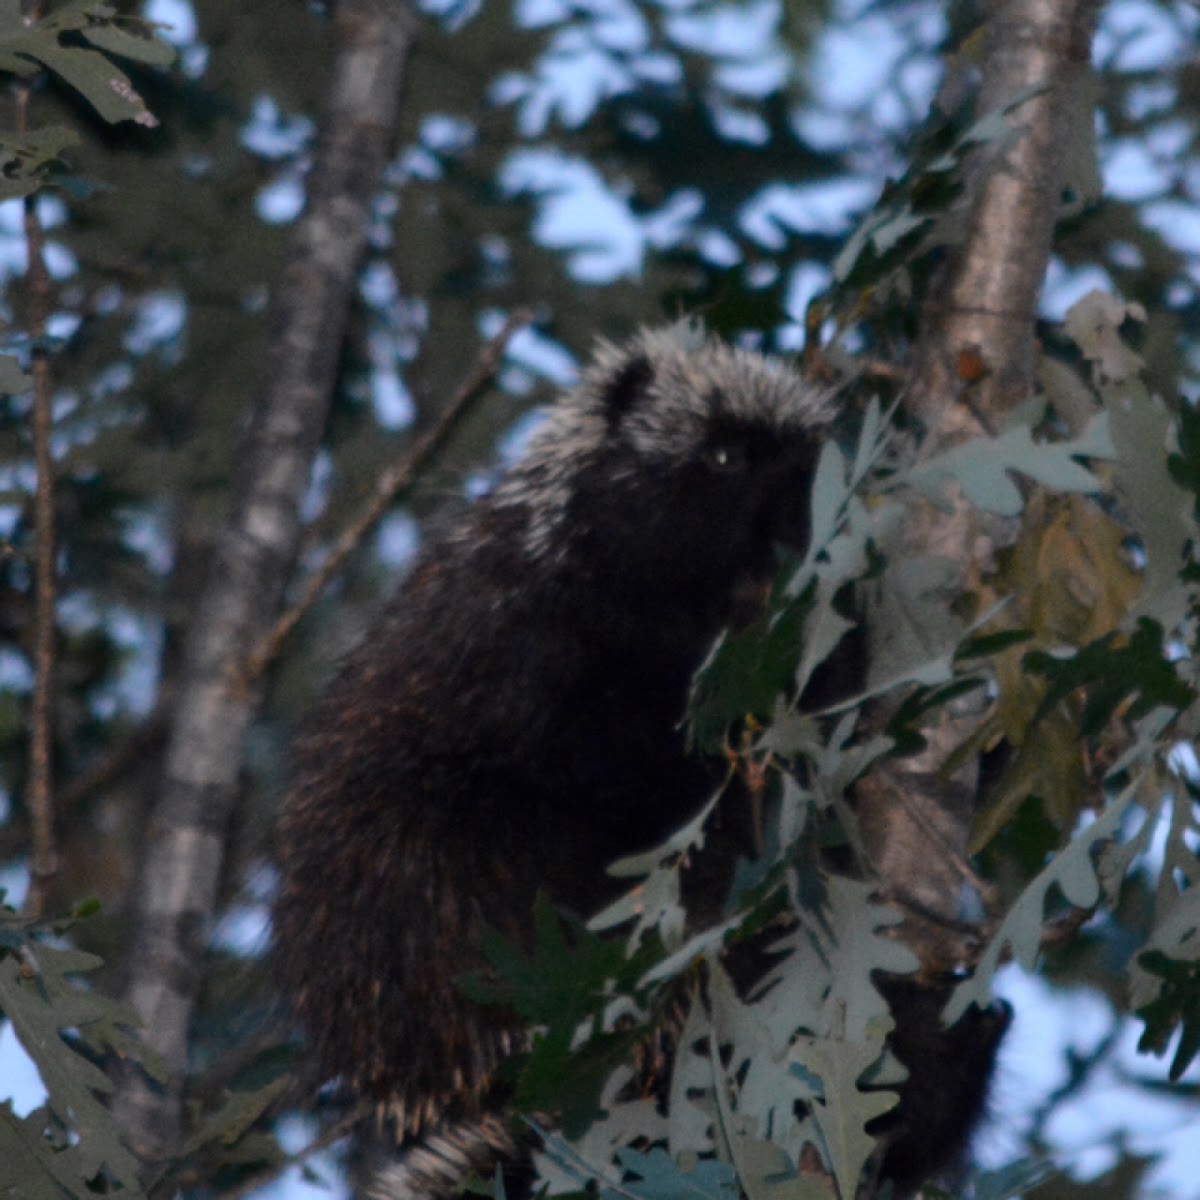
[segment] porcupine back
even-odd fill
[[[527,451],[495,489],[427,547],[384,616],[318,702],[300,739],[279,833],[280,891],[273,916],[279,974],[314,1048],[323,1078],[339,1077],[414,1132],[483,1110],[493,1070],[521,1032],[512,1014],[468,1002],[455,981],[482,965],[478,938],[485,923],[517,941],[526,941],[536,892],[586,916],[612,895],[607,863],[659,841],[705,802],[714,781],[706,764],[686,755],[680,726],[690,677],[723,625],[738,620],[772,574],[775,541],[803,542],[809,480],[830,419],[828,402],[781,364],[678,328],[640,334],[624,347],[602,346],[577,387],[553,406]]]

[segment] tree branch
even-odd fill
[[[462,382],[433,426],[423,435],[405,458],[384,472],[377,482],[374,494],[358,515],[342,532],[326,560],[307,583],[301,596],[254,649],[238,679],[239,686],[248,687],[255,683],[278,653],[284,642],[365,537],[383,516],[397,495],[410,486],[417,473],[438,451],[463,412],[496,372],[508,343],[515,332],[533,319],[528,310],[520,310],[508,317],[499,333],[484,347],[469,374]]]
[[[164,778],[148,833],[133,913],[134,934],[125,998],[144,1023],[144,1039],[163,1061],[170,1079],[161,1092],[134,1071],[125,1076],[116,1106],[133,1148],[147,1160],[170,1154],[179,1141],[190,1024],[217,896],[247,731],[260,697],[229,685],[237,667],[270,629],[300,542],[301,507],[329,406],[343,330],[368,232],[371,209],[394,137],[402,84],[416,19],[402,0],[341,0],[335,13],[337,51],[308,186],[308,204],[293,232],[286,263],[273,294],[270,341],[260,390],[235,470],[231,511],[216,538],[213,559],[188,637],[168,742]]]
[[[354,1132],[356,1127],[370,1114],[369,1105],[360,1102],[350,1112],[322,1131],[308,1144],[276,1164],[259,1172],[235,1187],[220,1194],[217,1200],[246,1200],[294,1167],[302,1165],[316,1154],[328,1149]]]
[[[27,802],[31,820],[32,848],[29,889],[25,909],[35,917],[45,911],[48,886],[58,870],[53,783],[53,760],[56,623],[56,551],[54,465],[51,444],[53,429],[53,385],[46,345],[47,327],[52,302],[50,277],[45,258],[45,235],[37,210],[37,194],[24,200],[24,228],[27,256],[26,275],[30,293],[29,327],[33,389],[31,430],[36,472],[34,519],[36,534],[34,634],[34,667]],[[32,85],[21,85],[16,101],[18,132],[28,132]],[[40,14],[40,4],[25,5],[26,20],[36,21]]]
[[[1035,357],[1034,320],[1062,200],[1063,170],[1073,99],[1088,79],[1090,47],[1099,0],[991,0],[986,27],[978,105],[980,115],[1001,111],[1020,100],[1010,117],[1016,127],[1015,136],[980,148],[971,164],[964,236],[931,291],[925,307],[908,402],[942,444],[997,427],[1003,415],[1027,400],[1033,392]],[[964,355],[972,369],[963,371]]]
[[[1036,358],[1035,317],[1062,197],[1064,153],[1073,98],[1085,82],[1097,0],[994,0],[989,4],[980,82],[979,115],[1004,110],[1025,96],[1013,113],[1014,135],[981,148],[968,165],[963,232],[929,291],[905,403],[927,428],[927,452],[1003,427],[1005,416],[1033,395]],[[887,763],[858,785],[857,798],[869,854],[889,893],[906,898],[905,936],[931,974],[954,969],[972,960],[980,939],[962,931],[964,861],[974,812],[978,771],[974,760],[951,772],[945,766],[979,722],[978,697],[969,697],[926,731],[927,747],[918,757]],[[986,524],[961,495],[950,495],[943,507],[916,504],[894,552],[905,558],[935,557],[966,570],[986,570],[1004,536],[995,523]],[[945,853],[929,855],[931,830]]]

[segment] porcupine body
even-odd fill
[[[678,328],[640,334],[626,347],[603,346],[575,389],[554,406],[527,451],[495,488],[425,550],[391,607],[319,702],[298,745],[294,785],[280,824],[281,889],[273,915],[279,971],[327,1079],[337,1076],[420,1140],[389,1186],[396,1195],[454,1191],[472,1168],[487,1173],[489,1155],[512,1151],[504,1124],[488,1114],[487,1093],[495,1068],[522,1032],[512,1016],[468,1001],[455,982],[482,964],[478,940],[485,925],[524,942],[539,888],[558,904],[587,916],[613,895],[607,863],[657,843],[698,809],[714,785],[709,766],[686,754],[681,723],[690,677],[721,628],[744,617],[773,574],[776,542],[803,544],[810,477],[830,422],[829,404],[781,364]]]

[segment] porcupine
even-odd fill
[[[294,784],[278,830],[281,886],[273,914],[279,971],[326,1079],[336,1076],[387,1113],[413,1145],[393,1174],[389,1195],[454,1194],[469,1174],[517,1151],[488,1094],[494,1072],[522,1031],[509,1013],[469,1002],[457,982],[482,963],[478,939],[485,925],[525,942],[539,888],[558,904],[586,916],[614,894],[608,863],[655,844],[699,809],[714,787],[711,765],[686,753],[681,722],[691,676],[720,630],[753,614],[774,571],[777,543],[804,545],[811,474],[833,418],[830,400],[777,360],[731,348],[686,326],[640,333],[622,348],[603,343],[577,386],[551,409],[526,451],[495,487],[425,549],[392,605],[320,700],[297,747]]]

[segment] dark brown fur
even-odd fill
[[[480,964],[479,933],[485,921],[515,939],[527,929],[537,889],[585,915],[610,894],[606,863],[656,842],[695,810],[711,790],[710,769],[685,753],[680,725],[691,673],[748,588],[770,577],[775,541],[803,539],[808,481],[827,423],[827,406],[780,364],[671,332],[642,335],[627,349],[605,348],[579,388],[551,411],[545,429],[501,485],[424,553],[388,613],[321,699],[297,748],[294,788],[284,808],[278,842],[283,884],[273,913],[279,970],[327,1077],[340,1076],[414,1129],[452,1109],[472,1110],[519,1029],[504,1013],[472,1005],[455,982]]]
[[[393,1172],[390,1194],[447,1193],[499,1143],[486,1098],[496,1065],[523,1036],[511,1015],[467,1001],[456,981],[482,964],[478,939],[485,924],[520,942],[528,933],[536,892],[587,916],[613,895],[605,867],[616,858],[654,845],[697,810],[714,782],[707,764],[685,753],[681,722],[690,678],[712,641],[771,577],[776,541],[803,548],[810,478],[829,423],[828,403],[780,365],[677,330],[642,334],[626,348],[604,347],[576,390],[551,410],[544,429],[501,484],[425,550],[388,612],[318,703],[297,746],[294,783],[278,831],[281,886],[273,917],[279,973],[310,1038],[323,1079],[338,1077],[423,1141]],[[959,1149],[982,1104],[996,1040],[966,1031],[943,1041],[936,1000],[917,996],[910,1034],[897,1033],[897,1053],[906,1063],[927,1054],[939,1076],[955,1075],[974,1037],[973,1079],[932,1106],[942,1145],[922,1150],[923,1120],[908,1111],[890,1127],[897,1179],[907,1185]],[[920,1082],[911,1083],[904,1102],[921,1108]]]

